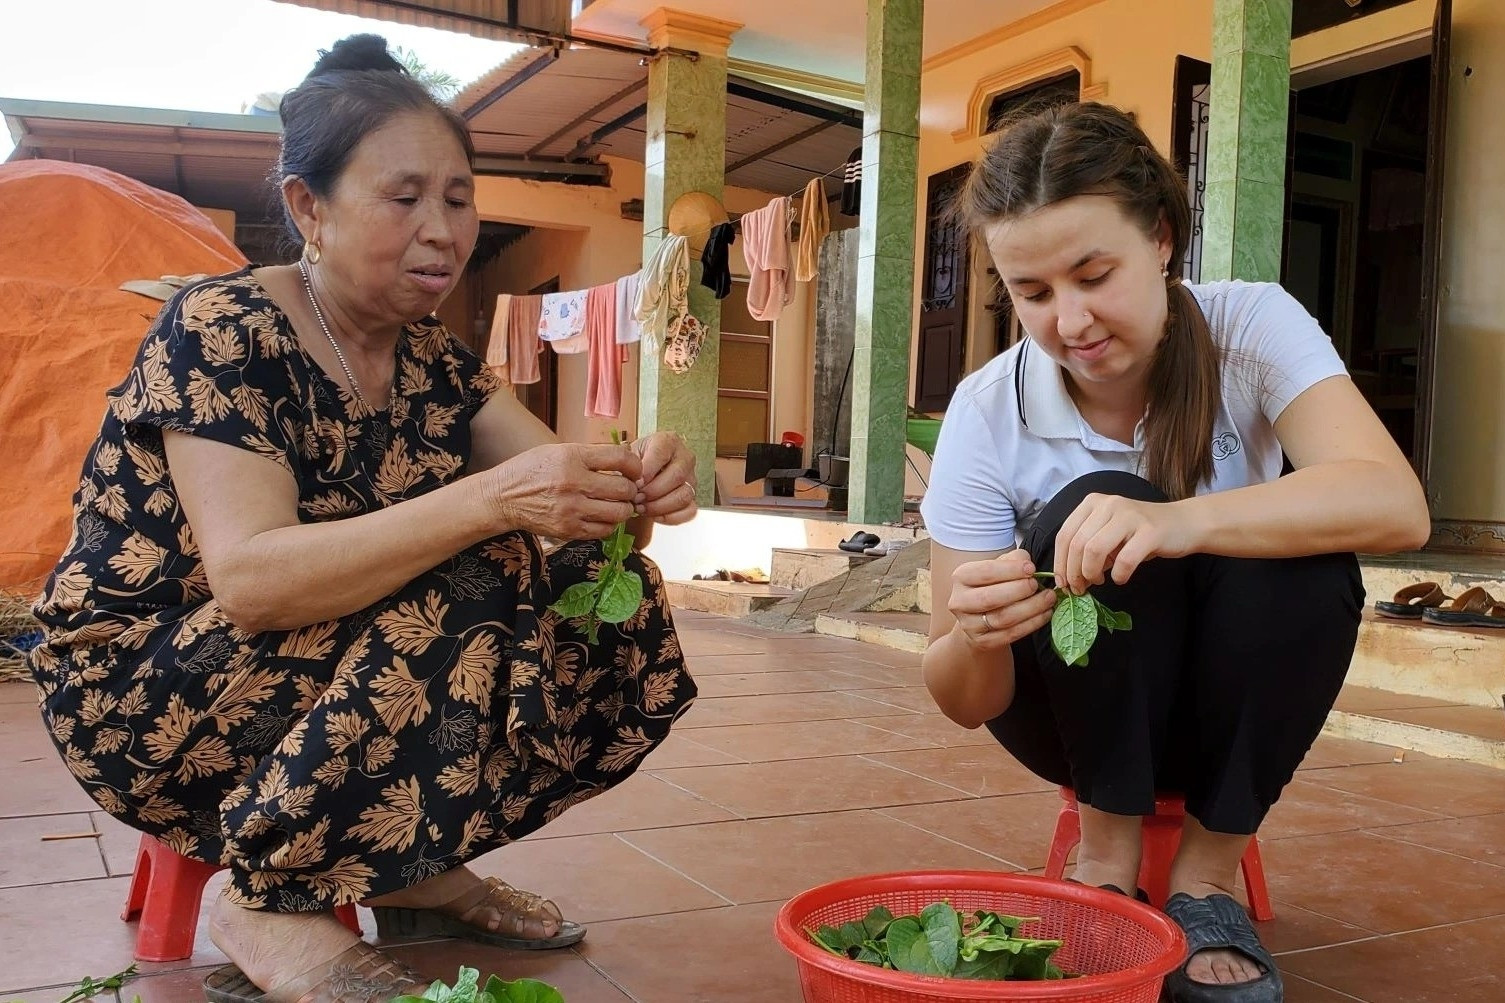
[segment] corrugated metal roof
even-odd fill
[[[579,47],[562,49],[551,62],[548,50],[534,49],[514,57],[466,89],[453,104],[470,119],[480,152],[519,158],[582,159],[608,154],[641,162],[645,156],[645,112],[647,72],[636,55]],[[843,108],[741,80],[727,99],[727,184],[780,193],[799,191],[812,177],[836,171],[861,140],[860,115]],[[828,192],[839,191],[839,176],[827,179]]]
[[[279,156],[279,121],[273,117],[267,117],[0,99],[0,108],[18,144],[10,159],[40,157],[94,164],[179,195],[198,205],[234,210],[238,215],[256,219],[266,215],[274,197],[267,179]]]
[[[410,25],[440,29],[503,41],[528,42],[531,34],[525,29],[556,35],[568,35],[571,21],[571,0],[427,0],[418,3],[412,0],[278,0],[294,5]],[[509,9],[514,1],[519,13],[515,21],[509,18]]]

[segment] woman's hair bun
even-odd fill
[[[336,42],[330,50],[320,50],[320,58],[308,75],[309,79],[340,71],[385,71],[406,72],[405,67],[389,52],[385,38],[379,35],[367,33],[349,36]]]

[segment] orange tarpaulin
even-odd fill
[[[106,408],[105,392],[122,380],[149,325],[162,303],[118,288],[125,281],[232,271],[246,259],[206,216],[181,199],[98,167],[44,160],[0,164],[0,586],[30,586],[51,568],[70,538],[72,503],[85,453],[97,433]]]

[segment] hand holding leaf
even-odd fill
[[[1080,596],[1059,587],[1055,589],[1057,600],[1051,623],[1052,647],[1067,666],[1088,666],[1088,654],[1101,629],[1111,633],[1118,630],[1127,631],[1132,629],[1132,619],[1129,613],[1111,610],[1089,593]],[[1051,572],[1038,572],[1033,576],[1039,580],[1055,579]]]
[[[592,579],[570,586],[549,609],[573,621],[586,633],[589,643],[598,644],[600,624],[605,623],[619,624],[631,619],[637,613],[643,598],[643,582],[638,574],[625,568],[624,561],[632,553],[634,538],[627,533],[625,523],[619,523],[605,541],[603,546],[606,562]],[[613,430],[613,444],[619,444],[619,434]]]

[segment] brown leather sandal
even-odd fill
[[[1375,601],[1374,606],[1377,613],[1382,616],[1400,619],[1422,619],[1426,609],[1439,607],[1454,600],[1443,592],[1439,584],[1435,582],[1427,581],[1406,586],[1395,593],[1392,601]]]
[[[1421,616],[1427,623],[1435,625],[1495,628],[1505,628],[1505,606],[1483,588],[1476,586],[1466,590],[1446,606],[1425,609]]]
[[[364,942],[357,942],[338,956],[271,990],[264,991],[251,982],[236,965],[228,965],[217,969],[204,979],[203,984],[208,1003],[380,1003],[405,994],[421,995],[432,982],[421,974]]]
[[[528,950],[556,949],[579,943],[586,935],[585,927],[564,919],[555,903],[534,893],[517,889],[495,877],[486,877],[478,898],[473,892],[455,900],[446,910],[371,906],[379,936],[383,938],[454,937],[509,949]],[[553,925],[556,931],[550,936],[528,936],[527,929],[530,924]],[[494,912],[499,918],[499,930],[490,930],[485,912]],[[460,905],[473,897],[474,901]]]

